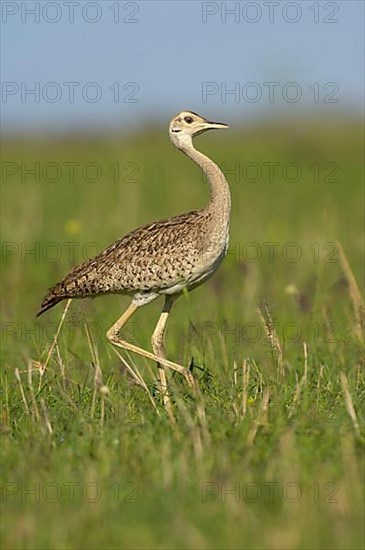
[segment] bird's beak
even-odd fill
[[[198,128],[195,133],[194,131],[194,136],[197,136],[211,129],[224,129],[230,127],[226,124],[217,122],[213,122],[205,120],[205,121],[201,123],[200,128]]]
[[[229,128],[228,124],[217,122],[206,121],[206,129],[222,129]]]

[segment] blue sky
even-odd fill
[[[148,0],[132,2],[116,1],[62,1],[19,2],[2,0],[2,123],[4,131],[58,131],[93,128],[105,130],[137,125],[156,118],[166,123],[175,112],[187,108],[230,122],[267,118],[284,112],[290,117],[305,111],[335,113],[348,110],[360,112],[363,105],[364,23],[364,5],[363,1],[235,2],[163,1]]]

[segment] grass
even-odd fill
[[[363,310],[360,283],[363,279],[363,138],[360,123],[345,120],[307,120],[285,125],[276,124],[198,138],[196,145],[225,167],[232,190],[233,206],[230,250],[223,266],[207,284],[176,302],[168,326],[167,357],[191,367],[199,381],[200,397],[194,396],[177,374],[170,378],[177,424],[172,426],[162,406],[155,382],[155,366],[139,357],[116,353],[103,335],[128,305],[128,298],[113,296],[73,302],[60,325],[63,309],[59,305],[37,321],[34,316],[46,288],[61,278],[71,267],[138,225],[198,207],[207,199],[207,187],[195,166],[171,148],[164,130],[151,141],[149,133],[128,137],[9,140],[4,147],[3,181],[2,307],[2,503],[1,540],[3,549],[146,548],[299,548],[363,548],[364,417]],[[160,300],[140,310],[123,331],[124,337],[146,348],[161,307]],[[74,179],[68,172],[69,162],[76,162]],[[101,172],[99,181],[92,182],[96,168]],[[129,370],[140,373],[138,381]],[[25,172],[32,167],[37,175]]]

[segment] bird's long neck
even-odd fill
[[[201,168],[209,183],[210,187],[210,200],[205,209],[211,211],[212,213],[221,217],[222,222],[226,221],[228,224],[231,208],[231,198],[229,186],[223,173],[217,165],[212,160],[202,153],[195,149],[191,140],[191,142],[180,149]]]

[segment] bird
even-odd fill
[[[133,352],[156,362],[159,382],[165,408],[171,408],[165,369],[171,369],[182,374],[190,387],[195,388],[195,379],[189,369],[166,358],[164,340],[167,322],[173,303],[182,293],[192,290],[205,282],[219,267],[228,250],[231,206],[231,197],[229,185],[221,169],[207,156],[194,147],[193,138],[209,130],[229,128],[227,124],[210,121],[192,111],[183,111],[173,117],[169,125],[169,137],[174,146],[199,166],[210,186],[210,199],[203,208],[144,225],[132,231],[92,258],[77,266],[60,281],[49,289],[41,304],[37,317],[65,299],[93,297],[105,294],[125,294],[133,297],[129,307],[107,332],[106,337],[110,343],[125,350]],[[165,298],[163,309],[151,338],[153,353],[121,339],[119,335],[122,328],[139,308],[153,301],[161,295]]]

